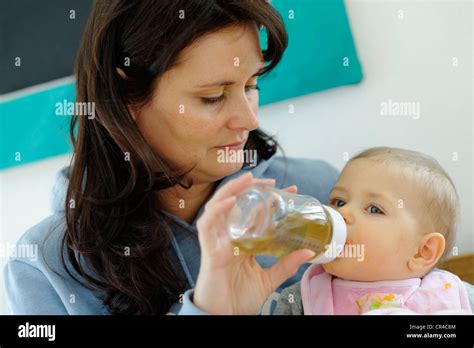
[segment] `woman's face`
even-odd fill
[[[153,150],[170,164],[181,169],[189,169],[191,165],[197,165],[189,175],[195,184],[214,182],[239,170],[243,164],[242,160],[235,161],[236,157],[229,156],[223,161],[222,155],[226,150],[225,145],[240,143],[245,144],[251,131],[258,127],[257,113],[258,109],[258,93],[256,89],[257,77],[253,75],[264,65],[256,26],[232,26],[204,36],[185,49],[178,58],[178,64],[172,69],[168,71],[158,80],[151,101],[135,113],[138,127]],[[228,153],[237,151],[244,146],[227,148]]]

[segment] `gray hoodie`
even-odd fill
[[[26,231],[16,244],[21,245],[37,245],[38,257],[30,258],[17,256],[10,259],[4,270],[4,284],[8,307],[12,314],[55,314],[59,315],[76,314],[102,315],[109,314],[101,299],[102,294],[85,286],[82,281],[78,282],[68,275],[62,265],[60,258],[61,252],[60,242],[65,226],[64,205],[68,179],[68,167],[64,167],[58,174],[56,183],[53,189],[52,215]],[[299,187],[297,192],[315,197],[323,203],[327,203],[329,191],[337,180],[338,171],[324,161],[316,160],[286,158],[274,156],[268,160],[260,162],[256,167],[243,169],[221,181],[217,188],[250,170],[256,178],[276,178],[276,187],[281,188],[295,184]],[[197,220],[203,212],[203,205],[191,225],[173,215],[169,214],[176,223],[171,226],[172,244],[170,256],[187,281],[187,290],[184,295],[182,303],[175,303],[169,310],[170,314],[205,314],[192,304],[192,295],[200,264],[200,248],[196,237],[189,234],[197,234],[196,225]],[[277,291],[293,284],[299,280],[308,265],[304,265],[294,276],[281,285]],[[276,260],[271,257],[257,257],[257,261],[265,268],[274,264]],[[269,301],[265,311],[272,312],[276,301]],[[77,278],[81,280],[80,276],[69,267]],[[275,294],[270,299],[279,295]]]

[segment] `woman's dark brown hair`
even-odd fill
[[[77,102],[94,102],[96,113],[94,119],[76,115],[71,121],[70,134],[73,145],[73,154],[66,200],[66,229],[62,243],[67,253],[61,261],[70,275],[66,259],[91,288],[99,290],[103,295],[104,303],[112,314],[164,314],[186,289],[182,269],[176,269],[170,258],[171,247],[170,222],[161,211],[153,192],[178,184],[187,187],[182,181],[185,173],[169,166],[149,146],[140,132],[126,105],[142,105],[150,100],[156,80],[173,66],[179,53],[199,37],[233,24],[254,24],[267,33],[267,47],[262,53],[267,64],[261,71],[261,75],[270,71],[280,60],[287,45],[287,35],[280,16],[266,0],[143,0],[139,1],[119,0],[101,0],[94,3],[83,37],[76,63]],[[257,150],[259,161],[274,155],[277,143],[259,129],[250,132],[246,149]],[[124,80],[117,72],[118,67],[128,76]]]

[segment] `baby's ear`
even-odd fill
[[[408,268],[415,274],[420,277],[425,275],[431,268],[435,266],[438,261],[441,257],[445,249],[445,239],[442,233],[434,232],[424,235],[419,244],[417,252],[408,262]]]

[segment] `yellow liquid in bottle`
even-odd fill
[[[260,238],[237,239],[231,243],[248,253],[255,255],[269,255],[277,257],[282,257],[297,249],[309,249],[314,251],[318,255],[325,251],[326,245],[330,243],[332,235],[332,227],[329,219],[325,224],[306,218],[304,214],[298,213],[290,213],[274,226],[268,229],[264,235]]]

